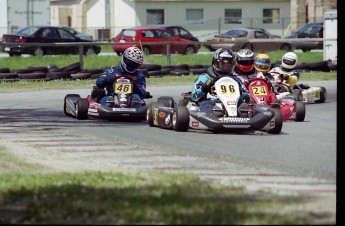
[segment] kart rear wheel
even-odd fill
[[[295,101],[303,101],[303,97],[302,92],[300,89],[293,89],[293,96]]]
[[[281,112],[279,108],[272,108],[273,112],[274,110],[275,116],[275,127],[270,130],[266,131],[269,133],[272,134],[279,134],[281,132],[283,124],[283,117]]]
[[[315,101],[315,103],[324,103],[326,100],[327,96],[327,92],[325,87],[320,87],[320,99]]]
[[[80,98],[80,95],[78,94],[67,94],[64,99],[64,109],[63,109],[66,116],[70,116],[70,115],[67,111],[67,99],[70,98]]]
[[[147,122],[150,127],[153,127],[154,125],[153,120],[154,108],[157,108],[157,102],[153,102],[149,104],[147,108],[146,117]]]
[[[296,101],[295,103],[296,113],[296,117],[295,121],[304,121],[306,112],[305,104],[301,101]]]
[[[82,120],[87,119],[88,115],[88,113],[89,101],[85,98],[81,98],[77,101],[76,106],[76,118],[80,120]]]
[[[189,119],[190,121],[189,115],[189,111],[187,107],[183,106],[177,106],[173,114],[173,128],[175,131],[179,131],[184,132],[188,130],[189,126]]]

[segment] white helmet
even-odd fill
[[[281,66],[286,69],[291,69],[295,68],[296,64],[297,66],[298,59],[297,55],[293,52],[288,52],[283,55],[282,60]]]
[[[139,48],[135,47],[130,47],[126,49],[122,56],[121,63],[123,67],[127,72],[132,73],[136,71],[143,63],[143,54],[141,50]]]

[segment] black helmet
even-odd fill
[[[143,63],[143,54],[141,50],[139,48],[135,47],[130,47],[126,49],[122,56],[121,63],[123,67],[127,72],[132,73],[136,71]]]
[[[213,55],[212,66],[217,72],[224,73],[230,73],[232,72],[235,65],[236,55],[231,49],[225,48],[220,48],[215,51]]]

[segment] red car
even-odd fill
[[[112,39],[113,42],[118,42],[112,46],[113,50],[118,54],[116,55],[121,55],[127,48],[131,46],[135,46],[143,50],[145,55],[156,54],[166,54],[167,43],[171,42],[170,47],[170,53],[183,54],[194,54],[198,52],[200,48],[200,45],[190,40],[184,39],[174,35],[173,33],[163,28],[155,27],[135,27],[133,28],[123,29],[117,36]],[[138,43],[124,44],[128,42],[136,42]],[[176,42],[182,42],[180,43]]]

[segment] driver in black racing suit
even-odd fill
[[[207,95],[212,89],[215,83],[220,77],[227,76],[231,76],[234,80],[238,82],[240,86],[241,96],[239,101],[239,105],[242,103],[249,103],[250,97],[249,93],[247,89],[243,83],[237,76],[233,74],[233,69],[235,65],[236,58],[236,54],[230,49],[226,48],[221,48],[214,51],[212,62],[212,66],[207,69],[207,72],[202,74],[196,79],[192,88],[192,99],[197,102],[198,102],[200,111],[208,113],[212,113],[213,108],[216,97],[207,97]]]

